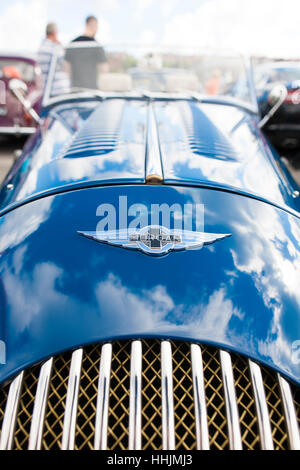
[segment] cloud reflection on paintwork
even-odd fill
[[[300,307],[300,263],[299,254],[300,246],[299,242],[300,228],[299,220],[291,216],[285,218],[288,227],[283,228],[284,226],[280,211],[266,211],[262,205],[254,213],[250,210],[241,214],[245,222],[233,223],[237,235],[241,236],[239,253],[232,249],[232,255],[235,267],[239,272],[248,274],[252,279],[266,306],[272,313],[268,337],[262,341],[258,341],[258,351],[265,356],[283,360],[288,364],[292,358],[292,351],[290,347],[290,340],[291,330],[287,328],[286,323],[294,323],[292,334],[295,340],[300,337],[300,319],[295,310],[290,310],[286,301],[290,299]],[[249,238],[248,244],[241,243],[246,231]],[[295,236],[289,238],[285,237],[288,230]]]
[[[52,198],[46,198],[39,201],[39,211],[36,210],[35,204],[29,204],[24,206],[19,210],[17,209],[11,213],[9,217],[4,217],[0,218],[0,227],[1,233],[6,235],[0,237],[0,253],[4,252],[7,249],[16,246],[32,234],[37,231],[41,224],[47,220],[50,214],[53,200]]]
[[[213,182],[224,184],[261,195],[279,203],[284,203],[283,195],[286,190],[275,175],[273,166],[263,154],[261,143],[257,139],[249,121],[241,111],[235,108],[229,108],[211,104],[191,105],[183,104],[174,106],[173,102],[166,105],[156,105],[158,119],[160,124],[159,131],[166,179],[181,179]],[[204,125],[211,136],[209,144],[200,138],[201,129]],[[195,141],[201,150],[197,151],[190,147],[190,143]],[[222,148],[225,153],[222,157]]]
[[[234,334],[229,329],[229,324],[234,317],[242,321],[244,317],[243,313],[233,305],[225,286],[221,286],[211,293],[207,301],[189,305],[188,309],[174,301],[164,286],[157,285],[151,289],[133,290],[127,287],[120,278],[111,273],[105,279],[96,285],[94,294],[95,300],[93,310],[75,295],[70,296],[65,293],[63,287],[66,275],[63,269],[53,263],[47,262],[36,264],[31,272],[25,272],[24,267],[27,249],[26,245],[15,250],[10,266],[4,266],[4,274],[2,278],[9,307],[9,314],[8,321],[13,327],[15,332],[22,334],[26,331],[30,331],[36,341],[44,332],[39,332],[39,317],[44,321],[47,317],[51,317],[51,312],[61,313],[60,324],[59,332],[53,324],[53,346],[59,337],[69,336],[68,341],[72,340],[68,321],[72,319],[73,327],[76,323],[82,339],[93,323],[95,331],[99,330],[99,325],[104,324],[110,330],[112,335],[131,335],[152,333],[159,334],[169,334],[172,330],[177,335],[184,334],[188,335],[192,330],[196,336],[210,338],[223,343]],[[65,325],[66,331],[61,327]]]
[[[177,305],[163,286],[157,286],[150,290],[134,292],[122,284],[121,280],[111,273],[104,282],[99,283],[96,289],[96,295],[102,320],[116,331],[121,331],[125,333],[154,331],[158,334],[167,333],[175,329],[180,333],[193,331],[196,336],[213,338],[224,343],[228,337],[228,326],[233,317],[243,320],[244,314],[239,309],[234,307],[233,302],[229,297],[225,285],[216,290],[210,295],[207,304],[199,300],[199,304],[189,305],[188,309],[181,305]]]

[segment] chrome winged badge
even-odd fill
[[[140,229],[131,229],[100,232],[86,232],[78,231],[77,234],[96,241],[100,243],[107,244],[133,250],[137,250],[152,256],[163,256],[173,251],[194,250],[201,249],[204,245],[209,245],[226,238],[231,237],[231,234],[218,234],[181,230],[170,230],[162,226],[155,226],[151,225]]]

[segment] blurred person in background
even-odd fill
[[[65,59],[70,63],[72,78],[72,87],[79,88],[98,89],[98,85],[99,73],[105,73],[109,71],[108,61],[103,47],[97,42],[96,37],[98,30],[98,19],[94,16],[90,16],[86,18],[84,33],[77,37],[71,42],[66,51]]]
[[[98,30],[98,19],[94,16],[87,16],[85,24],[85,28],[83,34],[75,38],[72,42],[95,41],[96,42],[95,38],[97,34]]]
[[[205,86],[205,90],[206,94],[216,96],[220,93],[220,86],[221,72],[219,69],[215,69],[210,79],[206,82]]]
[[[64,49],[58,39],[58,28],[56,23],[48,23],[46,27],[46,37],[42,43],[40,48],[38,52],[38,61],[40,65],[42,72],[44,80],[44,87],[46,87],[48,75],[50,70],[51,63],[54,56],[57,56],[59,66],[56,66],[54,85],[52,91],[52,95],[56,95],[61,94],[69,89],[69,82],[67,74],[64,68]]]

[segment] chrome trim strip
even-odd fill
[[[290,387],[289,383],[278,373],[278,378],[280,389],[283,405],[286,425],[288,433],[289,441],[291,450],[300,450],[300,433],[298,425],[295,407]]]
[[[147,137],[146,152],[146,179],[150,176],[154,175],[159,178],[163,181],[163,171],[162,166],[161,155],[158,132],[154,109],[153,104],[149,104],[148,119]]]
[[[85,48],[83,49],[91,48],[95,48],[99,49],[99,43],[98,43],[95,41],[75,41],[77,42],[69,43],[66,48],[67,49]]]
[[[41,367],[37,389],[35,399],[30,431],[28,450],[40,450],[42,441],[43,432],[45,415],[47,404],[48,395],[51,376],[52,372],[53,362],[53,357]]]
[[[33,134],[35,133],[37,129],[33,127],[9,127],[1,126],[0,129],[0,134],[10,134],[8,135],[14,134],[18,135],[22,134],[27,135]]]
[[[251,100],[251,106],[256,110],[256,114],[260,114],[257,95],[256,93],[256,89],[254,75],[254,66],[251,59],[247,57],[243,57],[244,64],[245,66],[246,72],[249,88]]]
[[[52,54],[52,60],[51,60],[45,85],[44,90],[42,101],[42,107],[46,106],[50,98],[52,85],[55,74],[56,67],[57,61],[58,63],[59,52]]]
[[[200,346],[195,344],[191,344],[191,360],[192,366],[193,388],[194,398],[195,416],[196,432],[197,446],[197,450],[209,450],[209,437],[205,393],[204,380],[203,367],[202,354]]]
[[[220,349],[220,358],[224,391],[227,421],[229,442],[230,450],[242,450],[242,441],[240,427],[239,415],[237,403],[233,373],[231,357],[229,353]]]
[[[129,450],[141,450],[141,435],[142,431],[141,420],[141,397],[142,375],[142,345],[141,341],[133,341],[131,347],[131,355],[130,378],[130,391],[129,436]]]
[[[274,450],[270,420],[266,399],[263,381],[260,367],[255,363],[249,360],[249,365],[252,385],[253,387],[255,402],[258,421],[259,430],[261,442],[261,446],[263,450]]]
[[[161,372],[162,394],[162,420],[163,442],[163,450],[175,450],[175,433],[174,414],[173,391],[172,361],[172,352],[171,343],[168,341],[162,341],[161,346]]]
[[[0,450],[11,450],[13,443],[14,435],[16,424],[19,405],[22,389],[24,371],[22,371],[13,381],[10,386],[2,427],[0,447]]]
[[[77,413],[78,398],[80,382],[82,359],[84,350],[80,349],[73,352],[72,357],[69,377],[65,411],[64,422],[63,426],[62,447],[61,445],[62,450],[74,450],[75,440],[75,433]]]
[[[98,389],[96,413],[95,428],[94,446],[94,450],[107,450],[107,439],[108,419],[109,399],[110,377],[111,371],[112,349],[112,344],[103,344],[101,351],[101,357],[99,369],[99,374]]]

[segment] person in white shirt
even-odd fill
[[[51,96],[62,94],[67,92],[70,86],[68,77],[65,71],[63,70],[64,66],[64,48],[60,43],[58,39],[58,26],[54,23],[48,23],[46,29],[46,37],[41,46],[38,52],[38,61],[40,65],[44,79],[44,86],[46,87],[47,82],[51,64],[54,56],[57,56],[57,63],[54,78],[52,85]]]

